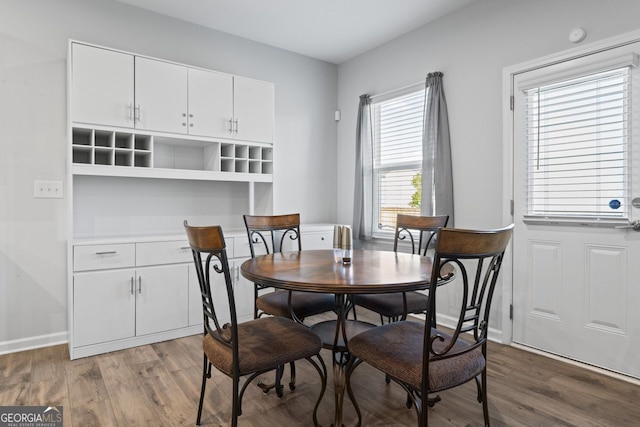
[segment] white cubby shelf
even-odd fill
[[[74,174],[85,175],[127,176],[156,178],[272,182],[273,166],[273,145],[232,141],[226,142],[204,138],[195,139],[190,137],[173,136],[151,133],[74,125],[72,129],[72,165]]]

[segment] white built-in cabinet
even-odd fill
[[[273,166],[274,89],[271,83],[80,43],[71,43],[71,165],[75,175],[129,176],[157,178],[272,182]]]
[[[69,47],[69,105],[68,206],[70,214],[68,255],[69,299],[69,351],[72,359],[195,334],[203,332],[201,298],[192,256],[181,224],[186,218],[192,223],[222,225],[224,229],[238,317],[241,322],[254,318],[254,286],[240,275],[240,266],[250,255],[246,233],[240,229],[242,214],[270,214],[273,208],[272,188],[274,161],[274,87],[271,83],[71,40]],[[331,226],[303,227],[302,237],[304,249],[331,248]],[[213,297],[222,323],[230,320],[224,276],[214,275]]]
[[[274,102],[274,89],[271,83],[170,62],[77,43],[72,43],[73,62],[72,69],[72,120],[79,123],[126,127],[147,131],[151,131],[272,144],[273,140]]]

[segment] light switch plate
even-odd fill
[[[35,180],[34,183],[34,198],[63,198],[63,181],[43,181]]]

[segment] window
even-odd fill
[[[420,205],[423,127],[425,90],[423,85],[416,85],[407,92],[388,96],[383,100],[372,99],[371,107],[373,146],[373,233],[378,235],[395,231],[396,217],[398,213],[420,215]]]
[[[527,201],[525,218],[546,218],[629,219],[630,136],[630,67],[625,67],[571,79],[524,90],[527,150]]]

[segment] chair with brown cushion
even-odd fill
[[[259,318],[264,314],[292,318],[300,322],[311,316],[335,310],[336,306],[334,294],[315,293],[277,290],[268,292],[263,292],[266,288],[255,283],[254,288],[255,305],[254,310],[254,318]],[[244,215],[244,220],[250,247],[251,256],[266,254],[289,250],[301,251],[302,247],[300,229],[300,215],[296,214],[266,216]],[[267,385],[258,383],[265,393],[275,387],[279,397],[283,396],[280,385],[277,380],[274,384]],[[295,365],[290,363],[291,375],[289,386],[291,390],[295,390]],[[289,294],[291,294],[291,307],[289,307]]]
[[[354,305],[366,308],[379,314],[382,325],[386,316],[388,323],[406,318],[407,314],[425,313],[427,309],[427,303],[428,297],[423,293],[415,291],[403,293],[375,294],[362,294],[353,296]],[[411,253],[425,256],[430,248],[435,235],[440,228],[445,227],[448,221],[448,215],[438,216],[417,216],[398,214],[394,242],[394,251],[398,252],[398,242],[410,241]]]
[[[289,249],[298,251],[302,250],[302,245],[300,231],[300,217],[297,213],[293,214],[270,216],[261,216],[243,215],[250,246],[251,256],[263,253],[269,254]],[[335,310],[335,296],[331,294],[300,292],[292,291],[291,308],[296,318],[302,321],[307,317]],[[288,291],[280,291],[260,293],[265,288],[255,284],[255,305],[254,318],[260,317],[264,313],[265,314],[292,318],[288,303]]]
[[[505,250],[511,238],[513,225],[495,230],[468,230],[444,228],[440,230],[436,244],[433,269],[430,284],[442,279],[440,272],[445,265],[453,265],[457,269],[454,278],[447,286],[460,287],[447,295],[458,295],[459,301],[450,305],[462,307],[450,332],[436,326],[430,313],[435,309],[439,286],[430,288],[428,296],[428,312],[424,324],[411,321],[402,321],[386,324],[357,335],[349,341],[348,347],[351,355],[346,374],[347,390],[357,412],[360,426],[361,415],[351,385],[355,368],[364,362],[384,372],[407,392],[418,414],[419,426],[426,427],[428,422],[428,405],[423,405],[432,393],[452,388],[475,379],[478,391],[477,399],[483,405],[484,423],[488,427],[490,423],[487,400],[487,335],[491,302]]]
[[[327,371],[320,354],[322,344],[320,338],[304,326],[284,317],[266,317],[238,324],[234,294],[222,229],[218,226],[198,227],[189,226],[185,220],[184,224],[191,248],[201,291],[205,331],[203,340],[204,360],[201,391],[196,424],[200,424],[207,378],[211,378],[212,365],[231,378],[233,383],[232,412],[231,425],[235,427],[241,412],[242,398],[247,387],[256,377],[266,372],[274,370],[281,376],[284,364],[305,358],[314,366],[321,378],[321,390],[313,411],[313,423],[317,426],[317,410],[326,388]],[[217,301],[213,299],[211,290],[218,275],[223,275],[228,301]],[[227,304],[232,322],[221,325],[222,320],[217,317],[216,308]],[[240,377],[248,376],[248,377],[240,389]]]

